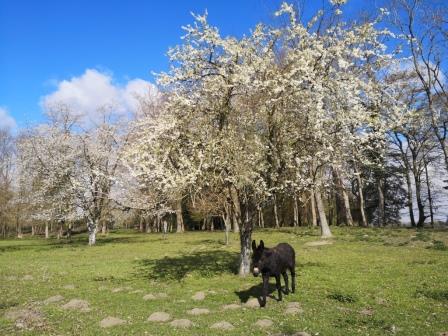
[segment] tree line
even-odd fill
[[[239,38],[220,35],[218,28],[209,24],[207,14],[194,16],[194,24],[186,26],[182,44],[169,50],[170,69],[158,75],[158,94],[139,97],[139,112],[123,118],[111,105],[98,110],[99,121],[88,123],[82,114],[63,101],[44,106],[48,122],[22,130],[15,138],[6,130],[0,131],[0,219],[3,236],[12,228],[20,236],[25,227],[35,231],[44,228],[47,238],[51,227],[60,236],[80,227],[87,227],[90,245],[95,244],[97,230],[105,231],[114,225],[136,226],[143,232],[161,232],[200,229],[223,229],[227,239],[230,231],[238,232],[241,244],[240,275],[248,274],[251,236],[254,227],[319,226],[323,237],[331,237],[331,225],[385,226],[399,223],[402,209],[407,207],[411,226],[434,225],[440,185],[436,184],[435,173],[439,172],[442,181],[448,179],[447,115],[448,99],[444,59],[448,42],[446,6],[428,6],[424,0],[400,0],[389,2],[390,8],[379,8],[377,15],[364,15],[344,21],[344,0],[330,0],[330,6],[304,23],[299,7],[284,2],[274,16],[284,18],[277,24],[257,24],[249,35]]]

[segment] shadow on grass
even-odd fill
[[[72,237],[71,239],[64,238],[57,240],[53,238],[46,240],[44,239],[40,240],[32,239],[34,240],[12,241],[12,245],[0,246],[0,253],[31,250],[38,251],[45,251],[67,247],[73,248],[84,247],[88,247],[88,239],[86,235]],[[98,237],[96,244],[93,248],[109,244],[114,244],[131,243],[140,241],[140,237],[118,237],[109,236],[105,237]]]
[[[175,280],[179,281],[183,279],[189,274],[194,273],[201,277],[207,278],[219,275],[225,273],[236,274],[239,255],[237,253],[225,251],[201,251],[190,254],[187,254],[175,257],[167,257],[159,259],[145,259],[136,261],[135,272],[136,276],[158,281]]]
[[[241,303],[246,303],[249,299],[253,298],[257,298],[259,302],[260,305],[261,303],[262,287],[262,283],[253,286],[248,289],[234,292],[239,298]],[[268,289],[268,297],[277,300],[277,298],[272,295],[273,292],[277,290],[275,285],[270,283]]]

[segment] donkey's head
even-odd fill
[[[253,253],[252,254],[252,271],[254,276],[258,276],[261,272],[262,268],[263,254],[264,249],[265,249],[263,240],[260,240],[260,243],[257,248],[256,243],[256,242],[257,241],[253,240],[252,245],[252,249]]]

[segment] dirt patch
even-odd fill
[[[273,325],[273,321],[269,319],[261,319],[254,323],[254,326],[256,326],[260,328],[268,328],[272,326]]]
[[[35,309],[31,308],[25,308],[23,309],[12,309],[5,313],[4,317],[8,320],[14,321],[16,327],[22,329],[31,329],[43,327],[45,324],[44,316],[41,312]]]
[[[22,280],[26,281],[30,281],[35,279],[34,278],[32,275],[24,275],[22,279]]]
[[[105,328],[113,327],[119,325],[125,324],[126,322],[127,321],[114,317],[110,317],[110,316],[100,321],[100,327]]]
[[[176,320],[172,320],[174,321],[170,322],[170,326],[174,328],[189,328],[193,326],[193,324],[190,320],[186,319],[178,319]]]
[[[373,316],[374,312],[374,310],[370,308],[366,308],[358,312],[362,315],[367,316]]]
[[[194,308],[190,310],[187,313],[191,315],[200,315],[209,314],[210,312],[210,310],[206,308]]]
[[[43,303],[47,305],[47,304],[56,303],[61,301],[64,300],[64,297],[60,295],[56,295],[51,297],[50,297],[43,301]]]
[[[148,300],[155,300],[156,298],[154,294],[145,294],[147,295],[143,296],[143,300],[147,301]]]
[[[210,328],[215,329],[226,330],[230,330],[234,329],[234,326],[230,323],[226,321],[219,321],[221,322],[214,323],[214,324],[210,326]]]
[[[114,288],[110,291],[113,293],[116,293],[124,291],[124,288],[118,287],[120,288]]]
[[[321,241],[317,241],[309,242],[305,243],[304,246],[314,247],[315,246],[321,246],[334,244],[332,240],[319,240]]]
[[[237,304],[227,304],[229,305],[225,305],[221,308],[224,310],[232,310],[241,308],[241,305]]]
[[[196,301],[200,301],[204,300],[206,295],[205,294],[205,293],[201,291],[196,293],[192,296],[192,299]]]
[[[71,290],[75,289],[75,286],[73,284],[69,284],[62,287],[65,289]]]
[[[91,311],[91,307],[90,309],[89,304],[87,301],[79,299],[73,299],[69,301],[69,302],[62,306],[60,307],[66,310],[77,310],[83,312],[87,312]]]
[[[166,322],[170,320],[171,318],[171,317],[168,313],[162,312],[154,312],[149,316],[147,320],[153,322]]]

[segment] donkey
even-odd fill
[[[263,280],[262,301],[260,305],[263,307],[266,305],[266,297],[268,293],[269,279],[271,276],[276,278],[276,285],[278,292],[279,301],[282,301],[282,296],[280,275],[283,275],[285,283],[285,294],[289,294],[288,279],[287,270],[289,270],[291,274],[291,289],[293,294],[295,291],[295,251],[288,243],[281,243],[272,248],[266,248],[262,239],[258,247],[257,248],[255,240],[253,240],[252,245],[253,254],[252,256],[253,274],[256,278],[261,272]]]

